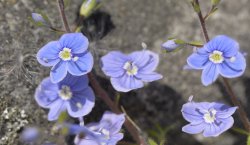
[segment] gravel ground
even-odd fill
[[[154,125],[159,124],[163,127],[172,127],[166,137],[169,145],[241,145],[245,144],[245,137],[240,137],[232,131],[229,131],[217,138],[204,138],[200,135],[189,135],[181,132],[181,127],[186,123],[181,116],[180,110],[183,103],[185,103],[190,95],[194,95],[196,101],[220,101],[230,104],[228,96],[224,91],[223,85],[218,80],[214,85],[207,87],[203,87],[200,81],[200,72],[196,72],[187,70],[183,70],[188,55],[192,52],[192,48],[187,48],[175,53],[164,54],[161,50],[160,46],[168,37],[173,36],[186,40],[203,40],[198,20],[187,1],[183,0],[104,0],[104,4],[96,16],[98,22],[92,21],[94,18],[84,23],[90,29],[90,25],[104,22],[102,26],[110,30],[105,37],[101,38],[99,34],[95,33],[90,34],[92,42],[90,48],[95,56],[96,62],[103,55],[112,50],[120,50],[127,53],[142,49],[141,44],[142,42],[146,43],[149,49],[160,54],[161,61],[157,71],[164,75],[164,79],[149,84],[144,88],[125,94],[121,94],[121,103],[126,109],[128,113],[143,130],[150,130]],[[54,26],[61,28],[60,18],[57,9],[57,5],[55,0],[0,0],[0,101],[0,145],[8,145],[23,144],[19,142],[19,134],[24,126],[29,125],[33,125],[43,127],[47,135],[42,138],[48,138],[51,134],[47,132],[54,123],[46,121],[47,111],[40,108],[36,103],[33,97],[34,91],[41,80],[48,75],[49,69],[40,66],[36,61],[35,55],[39,48],[51,40],[56,40],[60,35],[43,28],[38,28],[32,25],[28,18],[32,12],[41,10],[47,14],[51,20]],[[220,34],[226,34],[236,39],[240,44],[241,50],[249,54],[248,46],[250,41],[250,33],[249,29],[250,21],[250,1],[246,0],[239,0],[237,1],[224,1],[219,7],[219,11],[214,16],[210,18],[207,25],[210,37]],[[230,80],[230,82],[245,106],[249,104],[250,69],[248,67],[243,76],[237,79]],[[66,10],[66,13],[70,23],[73,25],[77,17],[77,12],[82,0],[73,0]],[[98,99],[93,112],[86,119],[87,121],[92,120],[97,120],[107,107]],[[100,78],[101,82],[111,94],[115,93],[107,79],[100,70],[97,62],[94,70]],[[209,3],[201,0],[203,10],[209,11]],[[236,126],[241,127],[240,121],[236,119]],[[250,61],[249,57],[247,57],[248,65]],[[239,117],[235,114],[235,118]],[[106,22],[110,19],[111,22]]]

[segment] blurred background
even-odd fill
[[[182,106],[188,99],[189,95],[194,95],[194,101],[219,101],[231,105],[228,94],[225,91],[220,79],[212,85],[207,87],[202,86],[200,79],[200,71],[183,70],[187,56],[191,54],[192,48],[184,48],[183,50],[173,53],[164,53],[161,48],[161,44],[169,38],[173,36],[188,41],[196,40],[203,41],[202,33],[201,32],[199,22],[188,0],[103,0],[102,7],[90,17],[80,24],[84,25],[83,33],[89,37],[91,42],[90,49],[94,55],[96,60],[94,69],[101,83],[112,96],[116,94],[109,81],[100,70],[99,65],[99,58],[112,50],[120,50],[126,53],[142,49],[141,42],[147,43],[147,49],[154,51],[160,55],[160,64],[157,71],[165,77],[161,80],[147,84],[144,88],[121,94],[121,99],[120,103],[126,110],[128,114],[148,135],[153,137],[152,132],[156,126],[167,130],[165,135],[166,145],[246,145],[246,136],[238,135],[235,131],[230,130],[216,138],[205,138],[200,135],[191,135],[181,132],[181,127],[187,123],[182,117],[180,111]],[[43,78],[48,76],[49,72],[49,68],[43,67],[36,62],[35,56],[37,51],[49,41],[58,39],[60,35],[47,29],[35,27],[28,19],[32,12],[39,12],[40,10],[48,16],[55,27],[61,28],[62,26],[56,0],[0,0],[0,145],[9,145],[24,144],[19,141],[19,134],[25,126],[35,126],[42,127],[45,134],[40,140],[50,140],[50,129],[53,125],[53,122],[47,122],[47,111],[39,107],[34,100],[34,93],[35,89]],[[237,40],[240,44],[241,50],[249,54],[250,34],[249,28],[250,24],[250,1],[246,0],[223,0],[219,6],[218,12],[207,20],[207,27],[210,38],[220,34],[225,34]],[[249,107],[250,99],[250,70],[248,67],[243,76],[239,78],[229,80],[243,104],[247,109],[250,118],[250,111]],[[78,12],[83,0],[70,0],[69,4],[66,8],[66,14],[73,29],[78,17]],[[98,121],[103,112],[108,109],[104,103],[97,98],[95,106],[91,114],[86,117],[86,122],[91,121]],[[209,11],[211,5],[209,0],[200,0],[204,14]],[[243,128],[237,114],[235,114],[235,127]],[[125,132],[126,135],[125,140],[131,141],[131,137]],[[68,137],[65,142],[71,144],[72,140]],[[249,65],[250,60],[247,55],[247,62]]]

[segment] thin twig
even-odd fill
[[[61,16],[65,29],[69,34],[71,31],[69,26],[68,23],[65,13],[64,8],[65,8],[64,4],[64,0],[58,0],[58,4]]]
[[[250,131],[250,123],[246,113],[244,109],[234,92],[231,86],[228,81],[228,79],[223,77],[223,82],[226,89],[226,90],[230,96],[231,100],[234,105],[238,107],[238,113],[241,120],[245,128],[249,133]],[[206,27],[204,19],[202,15],[202,12],[200,11],[196,14],[198,15],[201,26],[205,40],[207,41],[205,42],[209,42],[209,38]],[[195,0],[196,4],[200,7],[199,2],[199,0]]]

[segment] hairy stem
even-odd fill
[[[90,83],[96,95],[101,98],[112,111],[119,114],[123,113],[118,107],[112,100],[106,91],[104,90],[96,79],[94,75],[90,72],[88,75],[88,77],[90,81]],[[137,129],[129,119],[126,115],[126,119],[124,124],[126,128],[130,134],[137,143],[137,144],[142,145],[147,145],[146,141],[141,137],[140,133]],[[62,0],[58,0],[59,8],[59,12],[60,10],[62,20],[66,31],[69,33],[71,32],[70,27],[69,27],[67,19],[65,15],[64,8],[64,1]],[[83,18],[85,17],[81,17],[81,20],[85,19]]]
[[[66,32],[70,33],[71,31],[69,26],[68,23],[65,13],[64,8],[65,8],[64,4],[64,0],[58,0],[58,4],[61,16],[64,26],[64,27],[66,31]]]
[[[232,103],[236,106],[238,106],[238,113],[241,120],[243,124],[245,129],[249,132],[250,132],[250,123],[246,113],[242,105],[241,106],[241,102],[237,99],[237,97],[234,92],[231,86],[228,81],[228,79],[223,77],[223,82],[226,89],[226,90],[230,96]],[[204,17],[202,16],[202,12],[200,11],[198,12],[197,13],[198,17],[200,22],[203,34],[206,41],[207,42],[209,42],[209,38],[206,27]],[[195,2],[200,8],[199,1],[199,0],[195,0]]]

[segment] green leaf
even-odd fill
[[[250,136],[248,136],[247,141],[247,145],[250,145]]]
[[[232,130],[240,134],[250,136],[250,133],[249,133],[243,129],[237,127],[233,127]]]
[[[186,42],[180,39],[177,39],[173,41],[177,44],[186,44]]]
[[[218,5],[219,4],[221,0],[211,0],[212,5]]]
[[[201,47],[203,46],[203,42],[199,41],[190,41],[192,42],[188,42],[187,44],[192,46]]]
[[[149,144],[150,145],[158,145],[153,139],[149,138],[148,140]]]
[[[59,115],[58,122],[59,123],[61,123],[65,122],[68,117],[68,116],[67,112],[63,112]]]
[[[201,10],[200,11],[200,6],[195,2],[191,2],[192,5],[195,12],[199,13]]]

